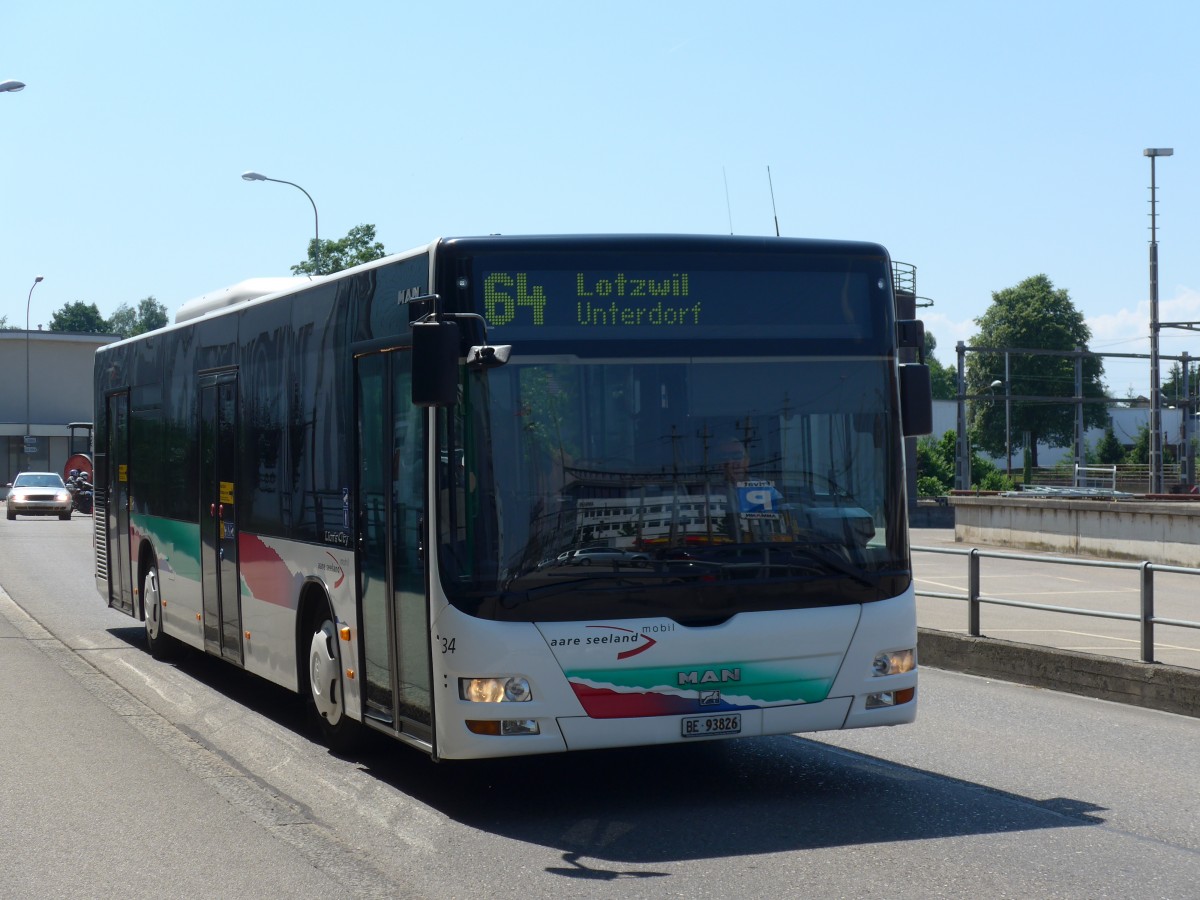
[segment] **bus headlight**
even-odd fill
[[[460,698],[467,701],[488,703],[503,702],[523,702],[532,700],[532,694],[528,679],[523,676],[515,676],[480,678],[460,678]]]
[[[873,676],[879,677],[906,673],[914,670],[916,666],[915,655],[915,650],[910,649],[900,651],[882,652],[877,655],[873,662]]]

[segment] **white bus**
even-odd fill
[[[186,644],[308,697],[326,741],[345,747],[369,727],[440,758],[464,759],[895,724],[914,720],[917,702],[915,607],[907,532],[903,437],[929,428],[928,369],[900,362],[900,347],[923,344],[920,322],[897,322],[888,254],[876,244],[769,238],[674,236],[492,237],[446,239],[324,278],[228,289],[182,308],[174,325],[100,349],[94,370],[97,588],[109,605],[144,621],[149,650],[160,657]]]

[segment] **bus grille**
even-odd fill
[[[93,517],[96,575],[97,579],[108,581],[108,538],[106,508],[106,496],[96,487],[93,498]]]

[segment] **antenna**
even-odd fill
[[[727,204],[727,211],[729,219],[730,233],[732,236],[734,232],[733,229],[728,183],[725,167],[722,168]]]
[[[768,164],[767,171],[769,184],[775,225],[776,237],[780,236],[779,222],[775,205],[775,200],[773,190],[773,182],[771,178],[770,168]]]

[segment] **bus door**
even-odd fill
[[[107,418],[106,441],[107,472],[105,486],[105,522],[109,584],[108,602],[110,606],[136,616],[132,582],[130,526],[130,497],[128,475],[130,456],[130,437],[129,392],[110,394],[107,399]]]
[[[237,440],[237,372],[229,371],[201,376],[199,384],[199,514],[205,650],[241,665],[243,660],[238,572],[237,495],[236,462]]]
[[[432,738],[430,631],[421,545],[425,480],[423,410],[411,404],[411,354],[408,348],[360,356],[356,361],[356,401],[358,460],[357,496],[360,616],[364,659],[365,718],[378,726],[428,743]]]

